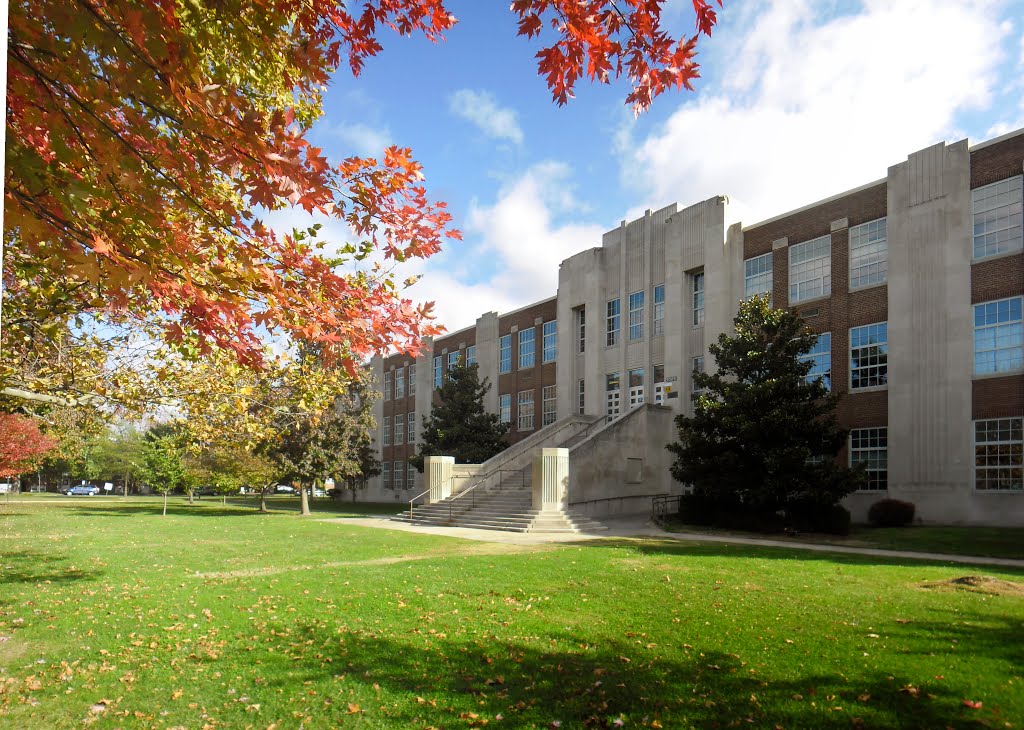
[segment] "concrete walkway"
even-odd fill
[[[997,566],[1024,569],[1024,559],[967,556],[809,543],[784,540],[665,531],[644,516],[601,519],[609,530],[600,532],[555,534],[535,533],[520,533],[466,528],[417,525],[395,521],[385,518],[340,518],[323,520],[376,528],[445,536],[487,542],[526,545],[591,541],[597,539],[651,538],[684,542],[720,543],[782,548],[815,552],[857,555],[873,557],[933,561],[975,565]]]

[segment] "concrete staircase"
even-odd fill
[[[605,526],[584,516],[565,510],[542,512],[532,507],[531,467],[508,473],[496,485],[485,485],[432,504],[416,506],[411,513],[407,510],[391,519],[397,521],[422,525],[448,526],[527,533],[587,533],[607,530]]]

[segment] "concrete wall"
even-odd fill
[[[569,480],[568,505],[571,510],[597,517],[621,514],[650,514],[652,494],[680,494],[683,486],[672,479],[669,470],[673,457],[664,446],[678,438],[673,421],[675,414],[671,408],[648,403],[603,427],[583,442],[569,449]]]

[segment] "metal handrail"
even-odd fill
[[[483,486],[488,480],[496,474],[499,476],[498,483],[499,490],[505,480],[501,475],[505,473],[520,474],[528,467],[522,469],[517,470],[511,469],[496,469],[488,473],[482,477],[474,484],[468,488],[450,497],[448,501],[449,511],[449,519],[453,519],[453,506],[455,502],[468,494],[473,493],[470,509],[476,506],[475,498],[476,494],[475,490],[479,487]],[[525,476],[523,481],[525,482]]]
[[[415,500],[425,496],[430,493],[431,489],[427,489],[427,490],[413,497],[409,500],[410,520],[414,519],[413,518],[413,504]]]

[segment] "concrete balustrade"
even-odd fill
[[[430,504],[444,500],[451,495],[452,490],[455,459],[450,456],[426,456],[424,473],[429,491],[427,503]]]
[[[569,450],[565,448],[542,448],[535,450],[532,468],[532,505],[534,509],[545,511],[564,509],[567,501],[569,476]]]

